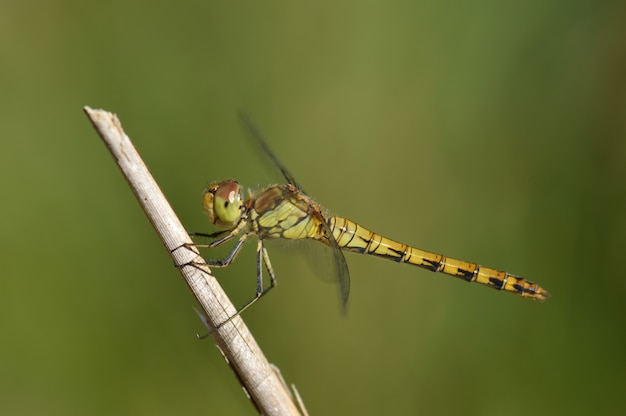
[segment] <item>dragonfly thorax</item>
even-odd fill
[[[203,204],[205,212],[214,225],[221,228],[229,228],[235,225],[240,219],[243,214],[244,207],[240,184],[237,181],[231,179],[216,183],[212,183],[203,195]]]

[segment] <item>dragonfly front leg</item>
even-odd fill
[[[207,248],[214,248],[230,240],[239,234],[246,224],[245,220],[241,220],[237,226],[232,229],[209,234],[203,233],[189,233],[190,236],[199,236],[209,238],[219,238],[209,244],[184,244],[188,248],[192,247]],[[232,263],[239,253],[244,243],[251,234],[250,232],[246,232],[240,238],[226,257],[222,260],[210,259],[204,258],[205,262],[210,266],[219,268],[226,267]],[[195,264],[191,263],[192,267]]]
[[[182,245],[190,250],[192,247],[201,248],[214,248],[230,240],[239,234],[246,225],[246,221],[242,219],[234,228],[209,234],[205,233],[189,233],[190,236],[198,236],[208,238],[217,238],[216,240],[208,244],[186,243]],[[208,259],[204,259],[209,266],[217,267],[219,268],[228,266],[237,256],[246,240],[251,234],[248,232],[243,235],[235,245],[226,258],[222,260]]]
[[[189,232],[189,236],[194,237],[201,237],[209,239],[216,239],[208,244],[194,244],[194,246],[199,247],[206,248],[211,247],[215,247],[215,243],[218,242],[217,246],[218,245],[225,241],[230,239],[236,235],[232,230],[223,230],[212,233]]]
[[[245,242],[250,234],[246,233],[239,239],[233,248],[229,253],[223,260],[209,259],[204,259],[207,264],[212,267],[221,268],[226,267],[232,263],[239,253]],[[233,237],[229,237],[229,239]]]
[[[213,237],[217,239],[208,244],[192,244],[196,247],[207,248],[213,248],[218,246],[230,240],[234,237],[238,235],[247,224],[245,220],[241,220],[237,226],[229,230],[220,231],[213,233],[209,234],[203,233],[189,233],[190,236],[198,236],[212,239]]]
[[[221,231],[211,234],[197,233],[189,233],[190,236],[195,237],[216,238],[218,240],[212,241],[208,244],[192,244],[196,247],[207,248],[214,248],[230,240],[238,234],[241,229],[238,227],[236,227],[231,230]]]

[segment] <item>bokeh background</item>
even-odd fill
[[[527,276],[554,294],[541,304],[393,262],[347,254],[353,281],[348,315],[341,317],[336,287],[315,276],[297,246],[269,245],[280,286],[243,316],[270,360],[280,368],[287,382],[296,384],[311,414],[548,415],[624,414],[626,410],[626,281],[623,268],[626,245],[626,6],[620,1],[479,1],[450,3],[431,1],[349,2],[177,2],[112,1],[1,2],[0,7],[0,158],[2,201],[0,214],[0,413],[5,415],[132,414],[254,414],[254,410],[210,339],[197,341],[194,334],[205,331],[192,309],[194,300],[82,110],[84,105],[115,111],[189,231],[210,231],[199,200],[208,182],[233,177],[252,189],[281,179],[251,144],[236,118],[238,108],[248,112],[278,154],[309,193],[330,210],[411,245]],[[253,243],[233,266],[216,273],[237,305],[248,299],[255,287]]]

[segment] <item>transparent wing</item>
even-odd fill
[[[252,137],[261,147],[264,152],[272,161],[274,165],[278,167],[287,182],[295,186],[301,191],[305,193],[301,186],[297,183],[291,174],[272,152],[263,136],[259,131],[254,124],[246,114],[240,111],[238,113],[240,120]]]
[[[336,275],[335,277],[339,283],[342,306],[344,315],[346,313],[346,309],[350,288],[350,278],[348,266],[343,253],[333,235],[332,231],[327,222],[324,222],[325,226],[325,231],[328,236],[328,243],[331,249],[333,266],[331,271]]]
[[[327,237],[327,242],[331,252],[330,259],[332,263],[331,273],[336,275],[332,277],[339,283],[342,304],[344,311],[347,303],[350,287],[350,279],[349,270],[343,253],[333,235],[332,231],[325,218],[320,218],[320,222],[324,223],[324,231]],[[263,151],[280,171],[287,182],[293,185],[304,194],[307,194],[296,181],[292,175],[278,159],[269,147],[265,139],[255,125],[245,113],[239,111],[238,114],[240,120],[255,141],[259,144]]]

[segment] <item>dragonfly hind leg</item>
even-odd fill
[[[276,286],[277,282],[267,251],[263,244],[263,240],[259,240],[257,248],[257,286],[255,296],[248,301],[248,302],[238,309],[236,313],[220,324],[215,328],[217,329],[227,323],[247,309]],[[266,268],[270,277],[270,284],[267,288],[263,288],[263,280],[262,275],[263,265]]]

